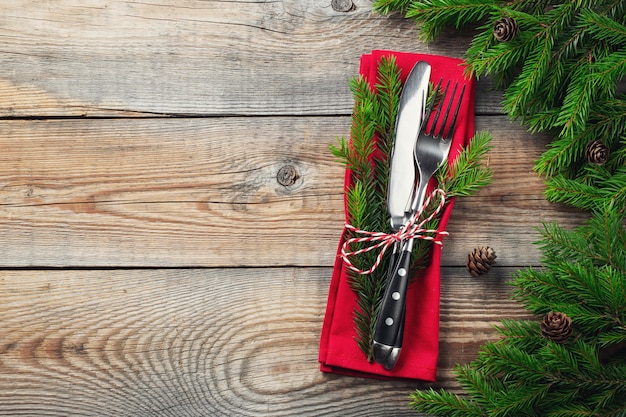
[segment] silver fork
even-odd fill
[[[441,97],[441,104],[438,108],[431,125],[430,131],[426,131],[427,125],[419,135],[414,150],[414,157],[419,173],[419,184],[413,201],[412,208],[413,213],[419,213],[424,203],[427,188],[430,180],[441,165],[447,160],[451,146],[453,136],[457,117],[464,94],[465,88],[465,83],[462,87],[454,113],[446,134],[445,130],[450,110],[455,98],[458,82],[455,84],[444,115],[441,124],[437,126],[444,100],[447,94],[450,85],[450,81],[448,81]],[[437,86],[437,92],[441,86],[442,80],[440,80]],[[428,111],[432,108],[433,99]]]
[[[413,246],[413,238],[402,242],[400,255],[387,278],[387,287],[380,307],[376,324],[373,349],[375,360],[389,370],[395,366],[400,354],[403,340],[406,293],[408,285],[410,263]],[[448,80],[429,130],[427,121],[417,139],[414,151],[414,158],[419,174],[419,180],[411,207],[414,221],[420,214],[424,202],[429,181],[441,165],[447,160],[451,146],[458,114],[465,91],[465,85],[462,86],[450,124],[446,126],[456,94],[458,82],[454,86],[441,122],[439,123],[442,108],[445,102],[450,84]],[[435,100],[432,100],[426,112],[424,120],[428,121]],[[443,80],[440,80],[435,91],[439,91]]]

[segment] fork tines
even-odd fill
[[[447,140],[453,136],[455,126],[458,114],[464,94],[466,85],[463,84],[452,119],[447,131],[447,136],[445,133],[445,129],[452,104],[453,104],[459,82],[456,82],[453,88],[452,93],[447,105],[441,124],[437,126],[442,107],[448,91],[451,81],[448,80],[439,100],[436,113],[433,119],[430,129],[431,131],[426,133],[436,138],[441,136],[443,140]],[[434,103],[437,99],[433,99],[431,102],[427,111],[427,115],[430,115]],[[440,90],[443,79],[440,79],[435,89],[435,95]]]

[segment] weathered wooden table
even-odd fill
[[[410,415],[407,396],[413,389],[431,386],[458,389],[451,372],[455,364],[471,361],[481,344],[498,337],[492,326],[504,317],[523,317],[528,314],[510,299],[509,275],[521,267],[539,264],[535,227],[554,219],[565,225],[579,223],[581,215],[544,201],[542,181],[532,170],[533,161],[550,141],[546,135],[532,135],[500,113],[499,98],[488,79],[478,81],[477,128],[491,131],[495,137],[489,163],[495,173],[495,182],[476,196],[457,200],[443,254],[441,354],[438,382],[382,381],[327,375],[317,369],[318,342],[336,247],[343,223],[342,198],[343,170],[327,149],[349,131],[352,100],[347,81],[357,74],[360,55],[379,48],[462,57],[472,34],[445,33],[436,44],[420,44],[414,24],[398,16],[376,16],[367,1],[311,0],[250,1],[153,0],[149,1],[62,0],[54,1],[2,0],[0,12],[0,415],[214,416],[357,415],[377,416]],[[463,267],[467,253],[480,244],[494,247],[498,255],[498,267],[480,279],[471,278]]]

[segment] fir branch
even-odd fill
[[[563,127],[560,136],[569,139],[574,138],[584,127],[589,118],[594,104],[602,97],[611,99],[614,95],[616,90],[616,80],[621,80],[626,74],[626,52],[612,52],[607,55],[596,58],[595,63],[583,56],[580,64],[572,75],[570,84],[559,115],[554,124],[555,127]]]
[[[542,83],[546,78],[551,65],[553,56],[552,52],[554,44],[554,33],[571,21],[575,3],[568,3],[556,7],[540,19],[526,15],[516,15],[517,20],[524,18],[534,23],[535,31],[527,36],[531,39],[528,43],[529,48],[525,51],[522,69],[515,79],[508,87],[505,92],[503,106],[504,110],[513,118],[521,116],[523,121],[526,121],[526,117],[532,114],[531,108],[528,107],[528,103],[536,101],[537,93],[542,87]],[[515,44],[510,47],[516,49]],[[510,67],[513,63],[507,63]]]
[[[598,339],[598,343],[600,347],[604,347],[626,343],[626,332],[614,331],[608,331],[599,335]]]
[[[433,415],[444,415],[450,417],[486,417],[486,415],[476,403],[469,401],[465,398],[448,392],[444,390],[436,391],[432,388],[428,391],[416,391],[410,394],[410,406],[417,411]]]
[[[503,342],[522,350],[529,352],[535,352],[542,346],[544,341],[543,338],[538,338],[537,336],[540,332],[540,327],[538,321],[524,320],[519,320],[501,319],[501,325],[495,327],[502,337]]]
[[[488,371],[487,375],[495,375],[502,376],[507,384],[514,382],[524,382],[533,384],[537,384],[546,376],[548,371],[540,358],[533,354],[517,347],[501,343],[486,343],[479,352],[480,360],[485,366]],[[493,406],[498,407],[497,403]]]
[[[595,243],[593,247],[597,249],[594,253],[597,253],[601,258],[604,264],[616,268],[626,275],[626,230],[624,224],[625,213],[624,209],[624,205],[616,204],[612,201],[606,201],[602,210],[598,210],[588,221],[588,225],[579,227],[582,233],[586,233],[591,237],[591,241]]]
[[[438,182],[443,186],[444,190],[449,197],[460,196],[468,196],[474,194],[480,189],[490,184],[493,176],[493,172],[489,167],[484,165],[484,161],[488,152],[491,148],[490,143],[492,136],[489,132],[482,131],[477,133],[470,141],[468,146],[463,149],[453,162],[451,166],[443,165],[437,173]]]
[[[457,379],[467,394],[464,398],[445,391],[417,391],[411,395],[411,407],[421,412],[450,416],[541,415],[557,417],[574,416],[626,416],[626,312],[623,307],[626,296],[626,97],[622,84],[626,74],[626,2],[619,0],[582,0],[563,2],[544,0],[481,1],[463,0],[413,1],[395,0],[403,6],[397,10],[421,25],[422,39],[433,40],[446,27],[460,27],[474,22],[478,29],[466,54],[467,72],[474,76],[492,75],[498,88],[505,88],[503,108],[510,117],[520,119],[530,130],[555,133],[554,139],[535,164],[536,171],[548,177],[546,198],[590,211],[590,220],[574,230],[567,230],[557,225],[545,224],[540,244],[542,268],[528,268],[514,275],[515,297],[527,310],[540,316],[552,311],[561,311],[573,319],[574,335],[562,345],[542,337],[538,321],[505,320],[498,329],[503,339],[482,346],[476,361],[456,369]],[[600,140],[610,148],[610,158],[603,167],[592,166],[584,160],[585,147],[592,140]],[[512,17],[520,26],[516,36],[508,42],[498,42],[493,35],[493,24],[504,16]],[[393,1],[377,0],[387,5],[379,11],[393,11]]]
[[[383,151],[387,157],[391,152],[391,145],[393,142],[393,137],[402,87],[402,83],[400,77],[400,72],[397,66],[395,56],[382,59],[378,68],[378,74],[376,88],[379,111],[377,115],[378,122],[377,133],[384,138],[379,141],[379,150],[384,145],[386,149]]]
[[[508,43],[496,42],[492,32],[495,21],[502,17],[502,12],[500,11],[493,14],[489,22],[478,28],[479,34],[474,37],[470,46],[466,52],[467,64],[467,71],[469,75],[479,78],[482,74],[488,75],[509,74],[517,67],[522,64],[530,52],[534,50],[539,38],[530,33],[523,32],[517,35],[519,37]]]
[[[453,26],[459,29],[464,22],[480,20],[494,11],[494,2],[490,0],[429,0],[427,1],[413,1],[407,8],[403,10],[408,18],[413,18],[421,24],[421,36],[424,40],[429,41],[437,37],[446,26]],[[386,7],[379,6],[379,0],[374,3],[374,9],[386,13],[390,10],[388,6]]]
[[[349,214],[348,221],[355,227],[361,229],[367,224],[366,220],[367,212],[367,206],[362,203],[365,199],[364,187],[362,181],[357,181],[346,190],[346,206]]]
[[[383,14],[387,14],[393,11],[401,11],[404,13],[409,6],[413,0],[377,0],[372,6],[374,10],[378,12]]]
[[[546,199],[552,202],[564,203],[584,210],[591,210],[595,209],[599,201],[602,197],[602,191],[596,187],[573,180],[569,179],[562,175],[552,177],[549,181],[545,194]]]
[[[567,169],[575,166],[581,159],[586,145],[596,129],[598,125],[588,125],[587,130],[576,137],[572,139],[568,138],[556,138],[549,144],[546,151],[537,159],[534,169],[540,174],[548,176],[553,176],[561,172],[569,173],[572,169]],[[534,131],[547,127],[544,125],[539,126],[535,125]],[[553,125],[555,119],[553,117],[549,124]]]
[[[386,13],[395,10],[416,21],[420,27],[422,38],[429,41],[439,36],[444,27],[458,27],[474,23],[478,30],[466,52],[467,73],[478,77],[484,74],[493,76],[497,87],[505,89],[503,108],[511,118],[518,118],[532,131],[560,131],[546,153],[542,155],[536,166],[538,172],[549,176],[559,172],[571,178],[578,176],[582,152],[589,139],[598,139],[615,144],[626,131],[624,120],[626,100],[623,96],[615,97],[619,82],[626,77],[626,5],[621,1],[572,1],[568,2],[525,0],[504,2],[479,0],[431,0],[413,2],[407,7],[404,1],[402,7],[394,9],[392,2],[377,10]],[[517,36],[509,42],[498,42],[493,35],[493,24],[503,16],[513,17],[519,25]],[[615,110],[604,112],[609,102],[615,106]],[[608,125],[614,125],[615,129],[607,130]]]
[[[461,404],[453,400],[458,397],[445,391],[417,391],[411,395],[411,407],[417,410],[443,416],[462,415],[461,405],[471,410],[466,415],[486,416],[531,415],[560,416],[577,415],[598,416],[623,415],[626,409],[623,399],[626,394],[626,363],[624,359],[612,360],[610,355],[615,353],[614,346],[626,345],[626,313],[623,308],[626,297],[626,233],[623,208],[606,200],[586,224],[573,230],[566,230],[556,225],[546,225],[540,245],[543,256],[541,269],[529,268],[516,274],[513,284],[516,288],[515,296],[530,311],[540,316],[550,311],[562,311],[574,320],[575,338],[563,345],[542,337],[537,321],[503,320],[498,330],[502,336],[501,340],[481,346],[478,358],[471,363],[457,368],[456,377],[466,393]]]
[[[354,311],[354,319],[356,334],[356,342],[360,349],[366,356],[368,361],[373,361],[372,342],[372,336],[375,330],[375,322],[374,318],[378,316],[379,301],[382,297],[384,292],[384,285],[381,285],[381,280],[379,276],[373,275],[360,275],[351,272],[349,276],[351,288],[357,295],[357,307]],[[370,258],[368,258],[369,265],[374,261]],[[386,263],[380,266],[386,270]]]
[[[385,207],[388,170],[388,157],[394,135],[388,131],[395,121],[395,115],[388,108],[399,100],[400,90],[398,86],[399,70],[393,60],[383,58],[378,69],[381,75],[377,89],[372,90],[367,80],[361,77],[351,83],[355,104],[352,117],[351,140],[348,146],[348,168],[352,169],[352,187],[348,189],[346,197],[349,220],[353,226],[363,230],[386,231],[388,227]],[[372,358],[372,338],[378,305],[384,290],[384,277],[382,273],[386,268],[386,259],[372,275],[361,275],[351,272],[349,276],[351,288],[357,295],[357,307],[354,313],[357,344],[371,362]],[[375,260],[375,253],[367,252],[351,260],[358,269],[367,269]],[[378,133],[378,141],[373,140]]]
[[[614,80],[622,80],[626,75],[626,51],[610,51],[607,55],[602,57],[598,57],[592,65],[591,72],[586,76],[590,78],[592,84],[599,90],[602,95],[611,98],[615,96],[617,86]]]
[[[497,397],[504,389],[505,380],[497,380],[492,374],[480,372],[468,365],[457,365],[455,371],[458,381],[463,388],[471,397],[473,401],[482,407],[490,407],[494,405]]]
[[[625,332],[626,313],[623,309],[623,302],[626,298],[626,233],[623,222],[624,214],[608,203],[603,211],[596,212],[586,225],[580,227],[573,231],[566,231],[556,225],[546,226],[542,233],[543,238],[539,243],[543,253],[542,264],[546,270],[541,271],[530,269],[518,272],[514,280],[514,285],[518,288],[515,294],[516,299],[524,303],[530,311],[542,315],[554,309],[555,304],[559,304],[560,310],[572,317],[577,317],[577,326],[586,334],[594,334],[601,330],[606,331],[620,329]]]
[[[626,141],[620,141],[620,137],[626,134],[626,95],[618,98],[596,102],[591,110],[591,114],[584,130],[573,138],[561,137],[554,139],[545,152],[540,156],[535,165],[536,171],[549,177],[561,173],[571,178],[577,176],[584,163],[583,158],[584,150],[587,143],[592,140],[601,140],[616,151],[606,166],[622,167],[626,152]]]
[[[376,208],[376,212],[380,214],[377,230],[381,230],[388,225],[388,217],[385,206],[390,172],[389,160],[392,152],[396,120],[402,88],[400,73],[395,57],[392,56],[381,60],[378,70],[378,80],[376,87],[379,112],[376,132],[378,137],[376,144],[379,153],[374,156],[374,178],[376,182],[376,189],[380,194],[376,196],[376,201],[380,202],[380,206]]]
[[[622,45],[626,36],[626,27],[613,19],[592,10],[587,9],[580,12],[580,24],[585,26],[589,34],[595,39],[605,41],[613,45],[618,46]]]
[[[626,204],[626,166],[620,167],[613,174],[602,167],[588,166],[581,172],[586,179],[569,179],[563,175],[557,175],[549,179],[544,194],[548,201],[564,203],[587,211],[602,210],[607,203],[613,204],[619,207],[624,207]]]
[[[581,130],[588,118],[592,101],[597,97],[597,91],[588,74],[592,71],[592,64],[588,58],[583,57],[575,69],[569,81],[569,85],[558,116],[554,122],[554,127],[561,127],[560,136],[567,139],[572,139]]]

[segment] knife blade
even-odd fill
[[[416,171],[413,153],[416,140],[420,131],[422,118],[426,102],[431,68],[429,64],[423,61],[419,61],[414,66],[408,76],[401,94],[396,124],[395,138],[391,156],[388,192],[387,207],[391,220],[391,225],[394,230],[399,230],[408,220],[412,213],[411,203],[416,181]]]
[[[412,69],[404,85],[400,100],[396,125],[396,133],[391,157],[387,204],[392,228],[397,231],[409,221],[413,214],[412,204],[417,182],[414,155],[414,147],[420,131],[426,105],[431,68],[427,62],[419,61]],[[374,333],[373,350],[375,361],[384,365],[387,370],[393,368],[399,356],[404,331],[405,300],[408,283],[408,276],[403,276],[402,271],[408,274],[410,265],[396,265],[397,258],[404,263],[409,263],[410,257],[398,253],[401,246],[403,251],[412,250],[412,244],[406,245],[402,242],[394,245],[389,265],[386,289],[379,311]]]

